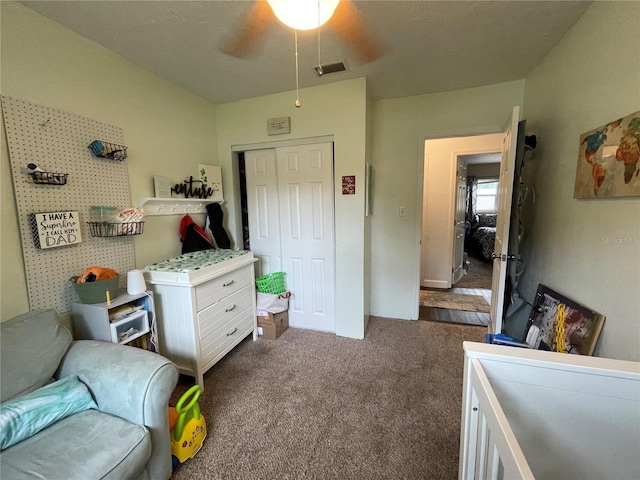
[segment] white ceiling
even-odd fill
[[[311,70],[318,62],[317,32],[301,32],[299,39],[300,88],[365,76],[373,98],[377,100],[467,88],[524,78],[586,10],[592,1],[412,1],[396,0],[392,1],[357,1],[356,5],[378,40],[388,50],[384,57],[361,66],[328,29],[321,32],[322,64],[345,60],[350,70],[318,78]],[[28,1],[23,4],[157,74],[218,104],[295,89],[293,31],[279,24],[268,30],[257,54],[249,60],[236,59],[218,51],[223,36],[229,33],[242,12],[251,6],[251,1],[218,0],[214,1]]]

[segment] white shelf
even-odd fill
[[[213,203],[223,204],[224,200],[198,199],[192,198],[188,199],[180,198],[163,198],[149,197],[142,199],[141,206],[145,216],[160,215],[181,215],[197,213],[206,213],[206,205]]]

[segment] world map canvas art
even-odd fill
[[[618,119],[596,129],[583,133],[580,137],[579,153],[574,193],[574,198],[596,198],[640,196],[640,110],[623,118]]]

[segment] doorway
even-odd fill
[[[478,210],[478,193],[480,189],[481,213],[495,220],[497,209],[497,188],[495,192],[493,208],[489,206],[490,197],[485,186],[486,180],[498,180],[502,145],[504,134],[496,134],[430,139],[425,141],[423,200],[423,219],[421,245],[421,273],[419,319],[488,326],[490,316],[492,267],[491,262],[492,245],[485,247],[491,250],[488,260],[476,249],[472,235],[479,229]],[[484,186],[478,189],[478,182]]]
[[[241,191],[243,210],[243,228],[245,244],[258,259],[255,272],[258,276],[277,271],[284,272],[288,291],[292,292],[289,305],[289,324],[294,327],[331,332],[335,332],[334,306],[335,288],[335,255],[333,173],[333,143],[291,145],[246,151],[239,155],[241,178]]]

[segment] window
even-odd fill
[[[476,211],[479,213],[495,213],[497,209],[498,183],[498,179],[488,179],[484,180],[479,180],[477,192],[477,206]]]

